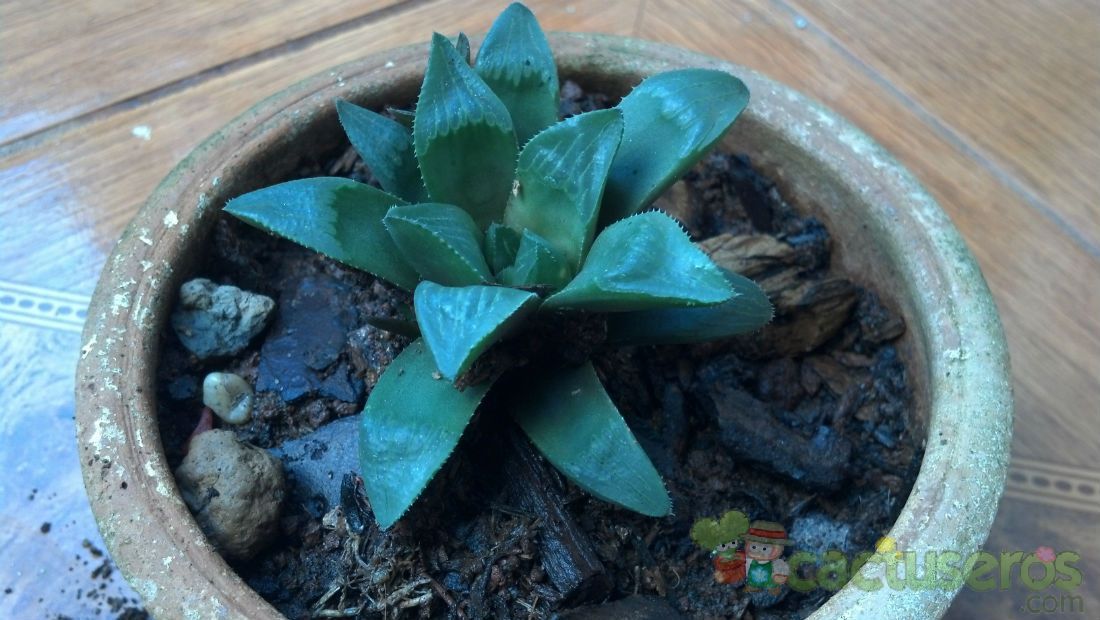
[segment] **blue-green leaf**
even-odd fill
[[[471,44],[469,39],[466,34],[460,32],[456,39],[455,44],[456,50],[459,56],[464,59],[467,65],[472,65]]]
[[[521,238],[520,234],[515,230],[494,222],[489,226],[485,236],[485,256],[490,267],[495,275],[515,262]]]
[[[432,353],[440,372],[452,381],[467,371],[478,357],[493,344],[511,333],[538,305],[538,295],[510,288],[490,286],[445,287],[431,282],[421,282],[416,289],[414,299],[417,321],[424,339]]]
[[[572,272],[564,261],[545,239],[529,230],[525,230],[522,235],[514,264],[501,271],[499,275],[501,282],[509,286],[520,287],[549,287],[556,290],[568,282]]]
[[[749,95],[747,87],[736,77],[717,70],[687,69],[657,74],[645,80],[621,101],[617,107],[623,112],[625,123],[623,140],[611,169],[601,212],[601,224],[606,225],[644,209],[693,165],[718,141],[748,103]]]
[[[512,186],[517,150],[511,118],[505,106],[458,53],[446,37],[434,34],[429,60],[417,107],[413,132],[415,150],[424,182],[432,201],[457,205],[469,212],[483,231],[491,222],[500,220]]]
[[[411,344],[388,366],[371,392],[361,417],[360,436],[360,464],[366,492],[376,519],[382,529],[388,528],[408,509],[454,449],[490,385],[486,382],[460,391],[439,375],[434,360],[421,339]]]
[[[594,496],[649,516],[665,516],[671,512],[671,501],[659,475],[603,388],[591,364],[587,363],[580,367],[541,375],[523,384],[522,394],[510,403],[513,416],[539,451],[564,475]]]
[[[523,4],[513,3],[502,12],[487,34],[479,50],[476,65],[477,72],[506,106],[511,115],[519,145],[523,144],[540,131],[557,121],[559,98],[557,69],[547,40],[534,15]]]
[[[546,299],[546,308],[566,308],[605,312],[647,310],[660,308],[704,306],[724,302],[733,295],[730,285],[719,269],[689,238],[674,220],[661,212],[646,212],[622,220],[608,227],[597,237],[579,274],[564,289]]]
[[[505,224],[517,230],[531,230],[547,240],[565,260],[574,274],[578,270],[594,237],[602,196],[609,169],[622,136],[623,124],[621,112],[612,109],[591,112],[571,117],[546,129],[530,140],[520,154],[516,172],[517,184],[505,213]]]
[[[426,191],[423,185],[415,156],[411,131],[396,121],[346,101],[337,99],[336,105],[340,121],[351,143],[384,190],[410,202],[418,202],[426,199]]]
[[[656,344],[680,344],[704,342],[721,339],[753,331],[767,324],[772,318],[774,311],[766,293],[753,281],[733,272],[723,270],[735,294],[730,300],[713,306],[697,308],[677,308],[613,314],[608,316],[608,342],[621,345]]]
[[[225,207],[226,212],[264,230],[288,239],[355,268],[361,269],[410,291],[418,281],[417,273],[403,258],[382,224],[382,218],[390,207],[405,203],[402,199],[367,185],[343,178],[322,177],[286,182],[251,192],[230,200]]]
[[[389,210],[383,219],[383,224],[407,262],[424,278],[444,285],[459,286],[492,281],[492,276],[482,251],[483,235],[469,214],[456,206],[436,203],[424,203],[395,207]]]

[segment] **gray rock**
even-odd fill
[[[257,372],[256,391],[276,391],[284,402],[292,402],[301,398],[317,394],[347,402],[358,402],[364,397],[364,382],[353,374],[350,364],[340,358],[349,334],[358,324],[358,314],[352,302],[352,289],[329,276],[319,275],[302,279],[281,295],[278,317],[261,350]]]
[[[286,472],[290,494],[305,505],[316,516],[322,515],[339,503],[341,482],[344,474],[351,472],[359,474],[358,435],[359,416],[351,416],[334,421],[305,436],[287,441],[269,452],[281,461]]]
[[[185,347],[201,359],[238,354],[265,326],[275,305],[271,298],[227,285],[218,285],[206,279],[200,278],[186,282],[181,288],[179,302],[171,317],[172,327]]]
[[[790,530],[790,537],[793,542],[790,548],[809,552],[820,558],[828,551],[835,550],[845,553],[852,552],[850,538],[851,528],[849,524],[839,522],[822,513],[814,512],[795,519]]]
[[[238,441],[233,432],[226,430],[210,430],[192,438],[188,453],[175,473],[181,494],[203,531],[224,555],[240,560],[249,559],[266,546],[276,534],[281,506],[286,490],[283,469],[280,461],[261,449]]]

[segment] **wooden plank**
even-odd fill
[[[1029,2],[913,0],[904,2],[789,0],[807,19],[835,36],[836,40],[943,122],[977,159],[988,159],[1026,187],[1025,192],[1051,209],[1090,246],[1092,253],[1100,255],[1100,108],[1100,2],[1090,0],[1050,0]]]
[[[203,138],[259,100],[300,79],[334,65],[395,46],[429,40],[433,30],[484,32],[507,2],[460,1],[422,5],[284,55],[272,57],[229,74],[215,78],[147,104],[125,109],[0,157],[0,217],[4,242],[0,247],[0,269],[10,280],[49,286],[75,292],[90,293],[108,252],[126,223],[164,175]],[[547,29],[589,30],[625,34],[633,27],[640,3],[634,0],[567,5],[541,0],[529,3]]]
[[[247,3],[203,1],[187,2],[93,0],[82,2],[17,0],[0,5],[0,128],[0,144],[240,58],[276,47],[319,31],[400,4],[402,0],[350,0],[343,2],[296,2],[292,0],[259,0]]]
[[[791,13],[765,0],[752,0],[733,6],[719,0],[684,3],[650,0],[642,21],[639,35],[692,48],[758,69],[819,99],[848,117],[886,146],[924,182],[959,227],[980,262],[1002,312],[1013,360],[1018,418],[1015,451],[1036,458],[1072,459],[1082,465],[1100,459],[1100,442],[1093,417],[1100,392],[1100,316],[1084,309],[1100,307],[1100,292],[1086,281],[1100,271],[1100,261],[1069,239],[1053,222],[1037,213],[1025,201],[882,86],[881,79],[840,55],[825,36],[804,28]]]

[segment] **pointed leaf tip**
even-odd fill
[[[389,210],[383,220],[383,224],[406,261],[416,269],[425,279],[447,285],[458,286],[493,281],[482,250],[482,233],[468,213],[453,205],[430,203],[412,205],[395,207]]]
[[[556,66],[547,40],[533,13],[522,4],[514,3],[506,8],[495,21],[479,49],[475,69],[507,108],[513,121],[518,144],[523,144],[540,131],[558,120],[559,83]]]
[[[622,114],[618,109],[608,109],[577,115],[549,127],[530,140],[520,153],[516,172],[517,184],[505,212],[505,224],[517,230],[530,230],[544,238],[565,261],[573,274],[578,270],[594,237],[602,197],[608,173],[623,134]]]
[[[428,282],[421,282],[416,289],[414,298],[417,320],[424,338],[442,375],[452,381],[467,371],[481,354],[493,344],[505,337],[521,324],[524,318],[538,307],[538,295],[510,288],[485,286],[448,287]]]
[[[410,291],[419,279],[415,271],[401,256],[382,223],[382,218],[391,206],[405,204],[402,199],[367,185],[344,178],[320,177],[286,182],[251,192],[230,200],[225,207],[226,212],[252,225],[305,246],[352,267],[361,269]]]
[[[625,132],[609,176],[601,214],[601,226],[643,210],[693,165],[718,141],[750,101],[748,89],[740,79],[721,71],[705,69],[687,69],[662,73],[647,78],[616,106],[624,113]]]
[[[571,480],[595,496],[648,516],[660,517],[671,513],[671,501],[660,476],[605,391],[590,362],[579,367],[544,374],[525,384],[523,393],[510,403],[513,417],[547,460]]]
[[[675,307],[707,306],[724,302],[734,295],[731,287],[717,266],[698,248],[693,244],[675,220],[660,212],[646,212],[622,220],[605,229],[596,239],[580,272],[566,287],[546,300],[545,306],[550,309],[566,308],[604,312],[620,312]]]
[[[466,210],[483,230],[492,222],[500,219],[511,188],[517,152],[515,134],[507,108],[466,62],[447,38],[437,33],[433,38],[428,64],[416,109],[413,132],[415,152],[429,197],[434,201],[456,205]]]
[[[406,512],[454,449],[489,387],[488,382],[459,391],[449,382],[438,378],[435,362],[421,339],[412,343],[388,366],[369,396],[366,407],[361,415],[359,456],[361,470],[367,495],[379,526],[385,530]]]
[[[352,145],[385,191],[400,197],[405,201],[418,202],[427,198],[415,156],[411,131],[396,121],[339,98],[336,103],[339,120]]]

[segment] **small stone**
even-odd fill
[[[238,441],[231,430],[210,430],[193,438],[188,454],[175,473],[181,494],[203,531],[221,552],[232,559],[245,560],[252,557],[266,546],[277,533],[281,506],[286,490],[284,473],[280,461],[258,447]]]
[[[218,285],[207,279],[199,278],[187,282],[181,287],[179,302],[171,317],[172,327],[185,347],[201,359],[238,354],[265,327],[275,305],[271,298],[227,285]]]
[[[215,372],[207,375],[203,382],[203,403],[224,421],[231,424],[238,425],[243,424],[250,420],[253,408],[254,394],[249,384],[240,376],[230,373]]]

